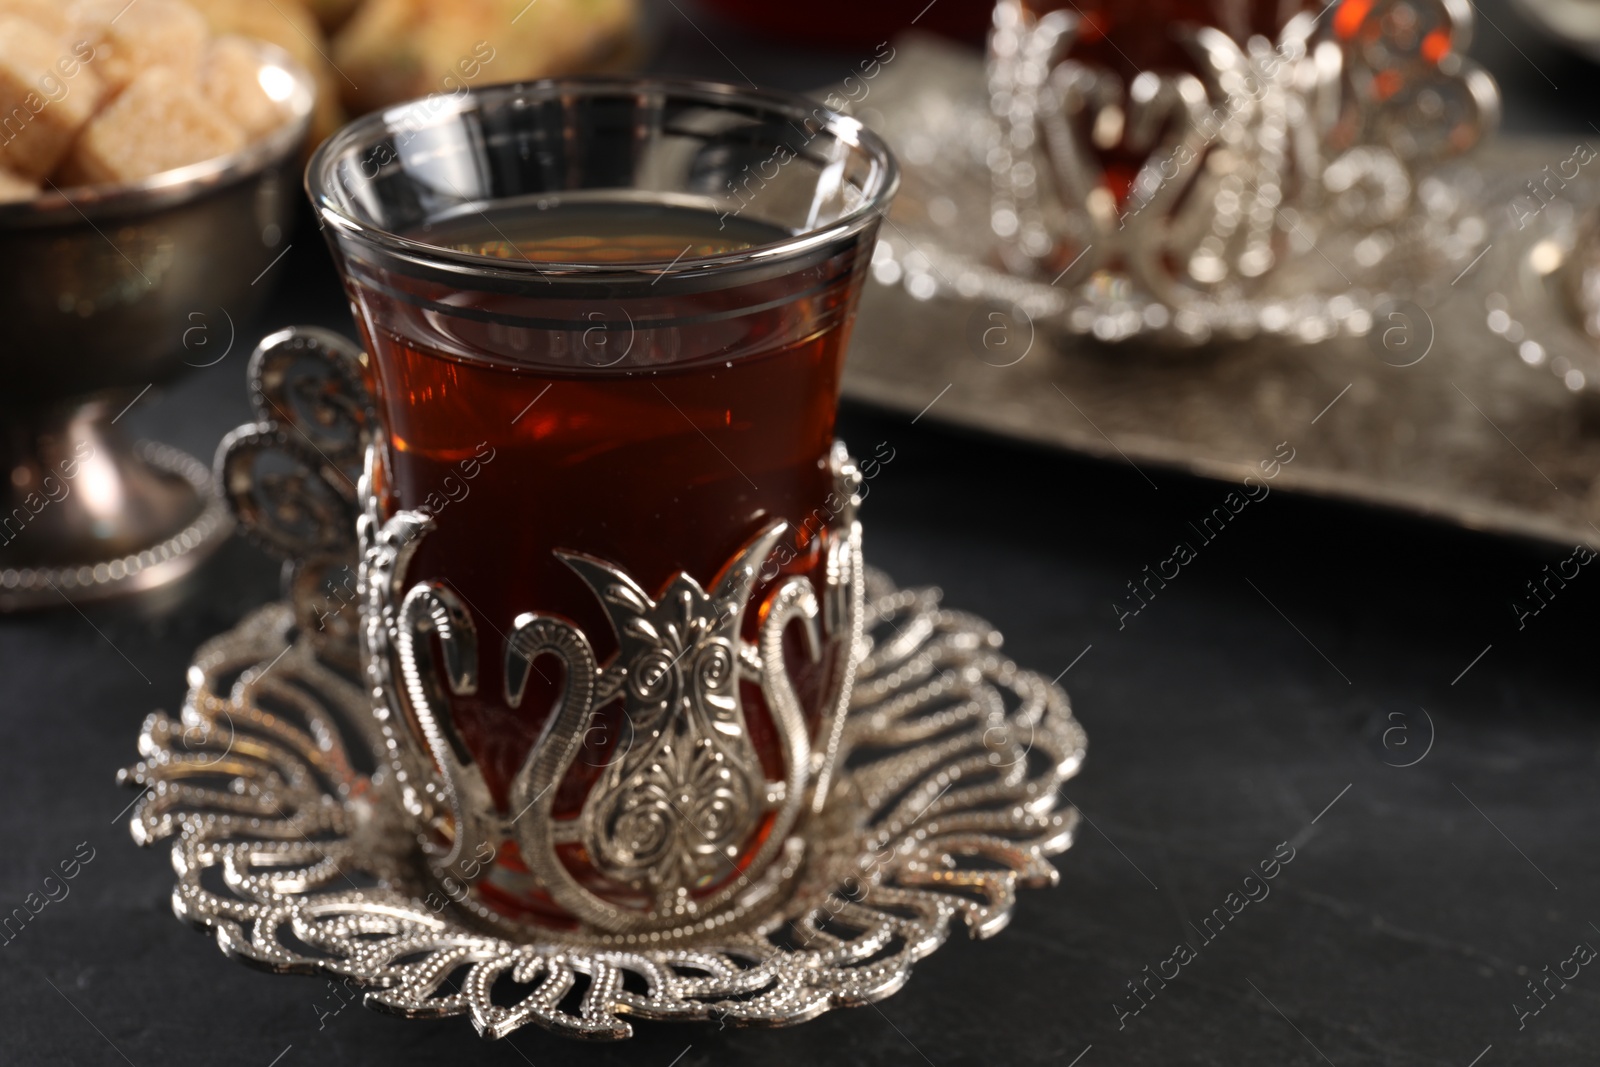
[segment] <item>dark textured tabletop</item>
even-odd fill
[[[891,999],[776,1032],[643,1023],[630,1043],[585,1046],[530,1029],[487,1043],[463,1019],[407,1023],[352,1006],[330,1017],[324,981],[248,971],[171,917],[168,849],[134,847],[114,771],[134,760],[137,728],[149,710],[179,708],[191,651],[276,593],[276,564],[235,540],[165,602],[0,619],[0,913],[10,913],[66,864],[77,873],[16,936],[0,937],[0,1063],[11,1064],[612,1064],[689,1067],[712,1063],[1101,1064],[1589,1064],[1600,1057],[1600,916],[1600,746],[1594,640],[1600,569],[1586,567],[1520,621],[1511,603],[1573,553],[1275,492],[1250,508],[1134,616],[1113,609],[1228,486],[1081,459],[849,405],[839,430],[853,444],[894,448],[864,512],[868,558],[904,584],[940,584],[950,605],[985,615],[1005,632],[1010,656],[1063,682],[1090,737],[1089,762],[1066,791],[1085,816],[1076,845],[1059,859],[1060,887],[1023,893],[1010,928],[989,941],[952,940]],[[209,457],[222,433],[248,418],[243,363],[257,333],[293,321],[350,327],[316,229],[303,219],[264,320],[244,325],[230,357],[142,400],[127,417],[137,430]],[[1543,48],[1507,9],[1485,10],[1522,48],[1480,24],[1480,41],[1511,97],[1511,122],[1543,130],[1580,129],[1593,69]],[[770,82],[797,86],[827,80],[832,58],[779,53],[703,16],[678,24],[669,5],[661,67],[733,77],[719,50]]]

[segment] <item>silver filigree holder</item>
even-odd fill
[[[1050,856],[1068,847],[1077,818],[1056,791],[1081,766],[1086,740],[1060,688],[1000,656],[1000,635],[980,619],[940,608],[937,590],[900,590],[862,564],[854,506],[844,509],[829,543],[826,589],[790,577],[767,593],[757,642],[741,639],[742,622],[763,563],[787,529],[778,523],[758,535],[708,588],[681,574],[655,599],[612,564],[574,553],[561,557],[601,599],[617,632],[619,652],[601,666],[587,636],[565,619],[528,612],[514,621],[497,683],[515,707],[537,657],[554,654],[566,665],[564,693],[500,810],[450,725],[443,694],[479,687],[473,617],[443,583],[402,584],[408,557],[432,522],[423,512],[379,516],[367,469],[357,490],[349,469],[373,420],[361,353],[327,332],[289,329],[263,341],[250,366],[259,410],[279,415],[230,434],[219,451],[218,477],[243,524],[262,543],[302,557],[286,566],[287,601],[268,606],[197,652],[182,717],[151,716],[139,741],[142,760],[121,778],[146,790],[131,821],[140,844],[173,838],[176,912],[213,932],[223,952],[278,971],[338,975],[364,988],[367,1005],[415,1018],[469,1013],[482,1034],[499,1037],[531,1022],[577,1037],[627,1038],[629,1016],[778,1026],[891,995],[960,918],[975,937],[996,933],[1009,921],[1017,886],[1053,883]],[[809,731],[783,664],[783,631],[796,621],[816,641],[819,624],[848,640],[841,682],[816,731]],[[620,698],[639,741],[610,757],[576,819],[552,819],[552,799],[579,749],[593,708]],[[511,921],[474,895],[498,843],[511,840],[541,889],[577,921],[564,929]],[[780,735],[786,775],[768,782],[755,755],[737,693],[741,678],[759,686]],[[559,847],[578,845],[608,879],[630,887],[631,903],[604,895],[564,866]],[[688,891],[729,862],[758,819],[772,826],[738,876],[709,894]],[[358,597],[346,599],[328,578],[359,552]],[[840,447],[833,458],[840,492],[852,499],[860,478]],[[695,810],[672,819],[673,790]]]
[[[991,122],[945,156],[976,158],[987,172],[991,209],[984,241],[952,237],[947,226],[909,224],[884,236],[874,272],[924,299],[945,290],[1013,305],[1037,323],[1110,342],[1139,337],[1178,347],[1269,333],[1304,343],[1369,330],[1376,308],[1413,278],[1440,274],[1481,248],[1485,225],[1436,175],[1442,163],[1484,140],[1498,121],[1498,96],[1491,78],[1460,55],[1470,37],[1471,7],[1463,0],[1382,0],[1362,6],[1334,4],[1290,18],[1275,42],[1259,35],[1242,44],[1215,27],[1174,26],[1198,73],[1142,71],[1130,82],[1079,55],[1086,23],[1074,9],[1035,16],[1018,0],[1000,0],[990,40],[988,87]],[[1140,161],[1121,202],[1107,181],[1101,154],[1116,149]],[[898,148],[919,130],[885,131]],[[916,187],[916,153],[901,151],[911,159],[909,188]]]
[[[738,922],[775,896],[797,870],[805,845],[794,832],[802,812],[819,812],[828,798],[855,669],[851,651],[819,726],[816,748],[784,662],[783,637],[791,622],[800,621],[815,659],[821,644],[819,595],[807,578],[788,577],[765,597],[758,643],[740,638],[763,564],[790,530],[786,522],[771,523],[736,556],[710,590],[680,572],[657,601],[617,566],[586,554],[558,552],[606,608],[621,648],[601,667],[587,635],[563,618],[531,612],[516,617],[506,638],[501,679],[507,705],[520,707],[535,659],[547,654],[561,661],[566,682],[553,714],[512,783],[506,808],[496,808],[482,774],[453,730],[440,686],[459,696],[477,693],[478,629],[466,604],[443,582],[403,583],[409,560],[434,523],[425,512],[402,511],[383,521],[372,486],[373,449],[359,491],[366,508],[358,526],[364,613],[360,656],[400,798],[435,877],[474,883],[487,872],[481,862],[464,878],[461,865],[512,840],[540,889],[580,922],[599,945],[686,940]],[[830,628],[850,650],[860,650],[864,581],[855,506],[861,477],[840,446],[833,457],[837,496],[848,502],[829,531],[826,591]],[[553,810],[559,789],[581,752],[596,710],[617,699],[636,742],[608,761],[576,820],[557,820]],[[782,743],[785,777],[769,783],[752,741],[740,694],[740,680],[758,683]],[[601,876],[647,898],[645,907],[625,907],[591,890],[558,854],[561,846],[581,846]],[[542,936],[548,929],[517,923],[469,896],[457,901],[481,920],[514,936]],[[764,842],[746,859],[740,846],[769,818]],[[437,637],[444,663],[434,663],[429,637]],[[694,889],[725,881],[709,896]]]

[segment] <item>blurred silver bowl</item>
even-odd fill
[[[212,492],[207,466],[168,446],[130,441],[114,423],[144,391],[215,359],[228,322],[249,322],[269,289],[255,283],[286,246],[315,91],[312,77],[279,48],[259,42],[264,86],[293,116],[276,131],[235,153],[131,183],[47,189],[32,201],[0,205],[0,318],[6,337],[0,360],[0,611],[121,595],[168,584],[188,572],[228,534],[231,522]]]

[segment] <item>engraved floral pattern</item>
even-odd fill
[[[740,851],[766,809],[767,781],[750,738],[738,692],[737,640],[750,585],[733,579],[710,596],[690,575],[679,575],[656,602],[623,573],[595,560],[566,557],[605,605],[621,645],[616,661],[623,675],[624,712],[638,740],[608,766],[586,812],[585,846],[607,876],[647,889],[656,898],[723,880],[736,873]],[[761,537],[746,556],[769,549],[776,537]]]

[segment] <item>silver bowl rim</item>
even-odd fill
[[[290,72],[296,87],[287,101],[292,116],[272,132],[254,140],[235,152],[159,173],[133,183],[114,182],[47,190],[30,200],[0,205],[0,232],[77,224],[98,219],[141,215],[196,199],[213,191],[257,175],[301,149],[307,135],[318,91],[313,75],[282,47],[262,40],[237,35],[241,37],[264,61]]]

